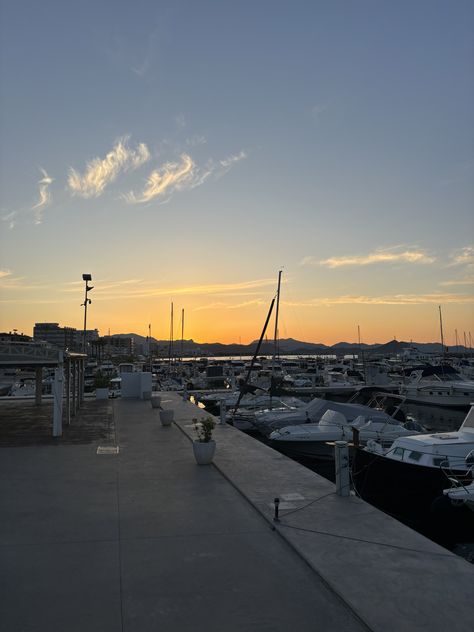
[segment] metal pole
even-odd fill
[[[83,342],[83,353],[86,353],[86,332],[87,312],[87,305],[88,301],[87,294],[87,290],[88,284],[87,286],[88,281],[85,281],[85,289],[84,310],[84,321]]]

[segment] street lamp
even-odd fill
[[[84,307],[84,320],[83,343],[83,353],[86,353],[86,333],[87,311],[87,305],[92,303],[88,296],[88,292],[92,290],[94,286],[88,286],[88,282],[92,280],[91,274],[82,274],[82,278],[85,282],[85,296],[84,303],[80,305]]]

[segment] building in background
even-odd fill
[[[76,351],[82,351],[84,334],[83,330],[78,330],[72,327],[60,327],[58,323],[35,323],[33,331],[33,337],[35,341],[44,341],[63,350]],[[89,351],[92,341],[97,340],[99,336],[98,329],[86,330],[86,349]]]

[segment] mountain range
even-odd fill
[[[366,353],[387,354],[397,354],[409,347],[416,347],[420,352],[429,353],[442,353],[442,343],[421,343],[392,340],[384,344],[372,344],[340,342],[330,346],[324,344],[299,341],[292,338],[278,340],[278,346],[279,354],[288,355],[343,355],[356,353],[361,350]],[[201,343],[191,340],[177,340],[173,342],[174,354],[181,354],[181,348],[184,355],[254,355],[258,341],[254,341],[247,345],[235,343],[228,344],[218,343]],[[169,340],[159,340],[142,336],[134,333],[114,334],[113,337],[132,338],[136,349],[142,348],[145,353],[150,342],[161,352],[168,353],[170,344]],[[271,355],[274,350],[274,340],[263,340],[259,354],[264,355]],[[450,347],[450,351],[462,352],[467,350],[462,346]]]

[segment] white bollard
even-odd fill
[[[225,401],[221,400],[220,403],[220,424],[225,424],[226,422],[226,405]]]
[[[348,443],[344,441],[335,441],[335,465],[336,487],[336,491],[337,495],[345,497],[350,496],[350,483],[349,460]]]

